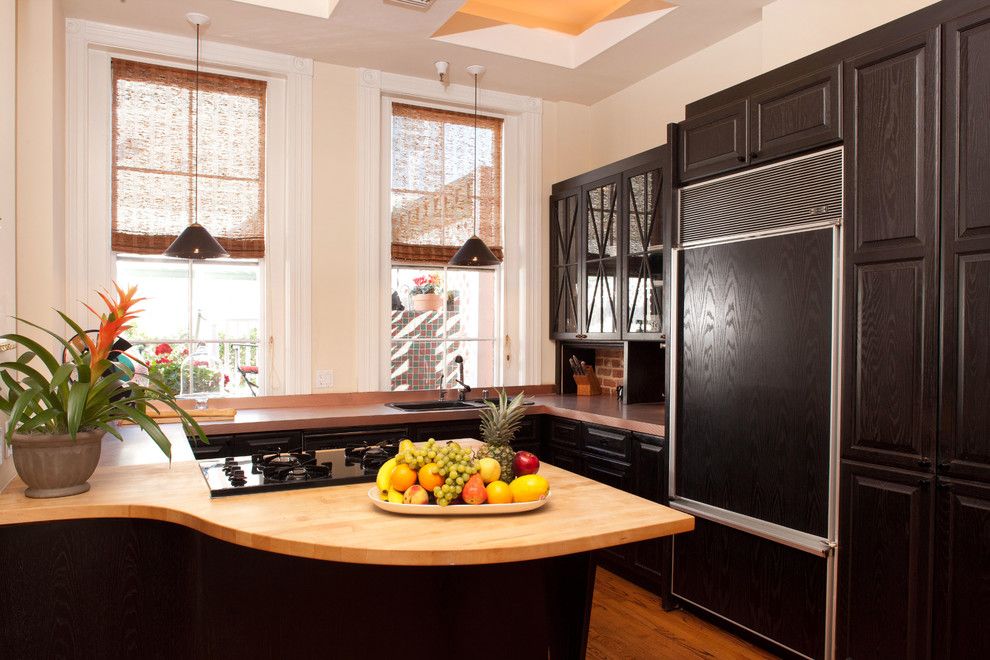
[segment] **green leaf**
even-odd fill
[[[17,357],[16,361],[22,364],[28,364],[35,357],[35,353],[32,351],[26,351]]]
[[[32,432],[55,421],[62,416],[62,410],[49,409],[35,415],[29,420],[22,424],[20,430],[21,433],[27,433]]]
[[[156,422],[143,413],[134,408],[123,411],[127,414],[127,418],[138,424],[153,440],[159,447],[167,457],[171,460],[171,444],[167,437]],[[117,407],[122,408],[119,404]]]
[[[77,324],[74,320],[69,317],[64,313],[56,310],[59,315],[63,320],[79,337],[88,336],[88,333]],[[71,343],[71,337],[68,343]]]
[[[37,324],[21,318],[14,317],[19,321],[44,332],[58,341],[70,354],[73,358],[74,361],[78,361],[80,354],[70,342],[58,334]]]
[[[8,371],[16,371],[22,373],[26,376],[25,382],[32,390],[36,390],[46,401],[48,405],[54,408],[60,408],[61,406],[57,398],[51,393],[50,386],[47,379],[39,372],[28,365],[17,362],[0,363],[0,369]]]
[[[66,412],[68,431],[70,437],[74,440],[79,429],[82,418],[86,407],[86,403],[90,389],[90,383],[79,381],[72,385],[70,391],[66,408]]]
[[[9,417],[7,431],[8,436],[13,434],[19,427],[23,415],[29,406],[33,404],[35,400],[39,397],[39,393],[34,390],[26,392],[17,399],[13,406]]]
[[[18,334],[7,334],[1,338],[10,340],[23,346],[37,355],[48,368],[52,374],[56,371],[60,363],[52,354],[39,343],[25,336]]]
[[[63,386],[71,375],[74,370],[76,365],[72,363],[63,363],[53,375],[50,384],[54,390]]]
[[[120,441],[123,442],[123,437],[118,429],[115,425],[106,423],[100,423],[95,426],[105,431],[108,434],[112,435]]]

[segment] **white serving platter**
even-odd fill
[[[477,505],[455,504],[442,507],[435,504],[409,504],[389,502],[381,500],[377,486],[373,486],[368,492],[368,497],[376,507],[389,512],[406,515],[434,515],[438,516],[479,515],[495,515],[520,513],[535,510],[549,502],[551,495],[550,491],[543,499],[527,502],[504,504],[487,504]]]

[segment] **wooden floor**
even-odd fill
[[[597,574],[587,653],[589,659],[629,660],[642,659],[656,660],[713,658],[724,659],[768,659],[776,657],[684,611],[664,612],[660,607],[658,597],[599,567]]]

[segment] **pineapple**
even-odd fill
[[[504,389],[499,392],[499,401],[497,405],[489,401],[481,412],[481,431],[482,439],[485,443],[476,453],[476,458],[491,457],[498,461],[501,467],[501,480],[509,483],[513,478],[513,460],[516,452],[511,448],[511,443],[520,427],[525,411],[523,403],[524,393],[520,393],[510,401]]]

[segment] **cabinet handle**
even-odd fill
[[[943,460],[938,463],[938,468],[941,470],[946,470],[950,468],[951,466],[951,461],[947,460]]]
[[[926,488],[930,485],[931,481],[931,480],[927,478],[923,478],[918,481],[918,486],[922,488]]]
[[[918,466],[924,468],[930,468],[932,464],[931,458],[926,457],[922,457],[917,462]]]
[[[943,480],[938,480],[937,484],[940,489],[944,490],[949,491],[953,490],[953,484],[944,482]]]
[[[746,157],[743,155],[739,155],[737,158],[738,162],[743,163],[747,162],[746,161]]]
[[[576,337],[578,339],[586,339],[588,335],[584,334],[577,334]]]

